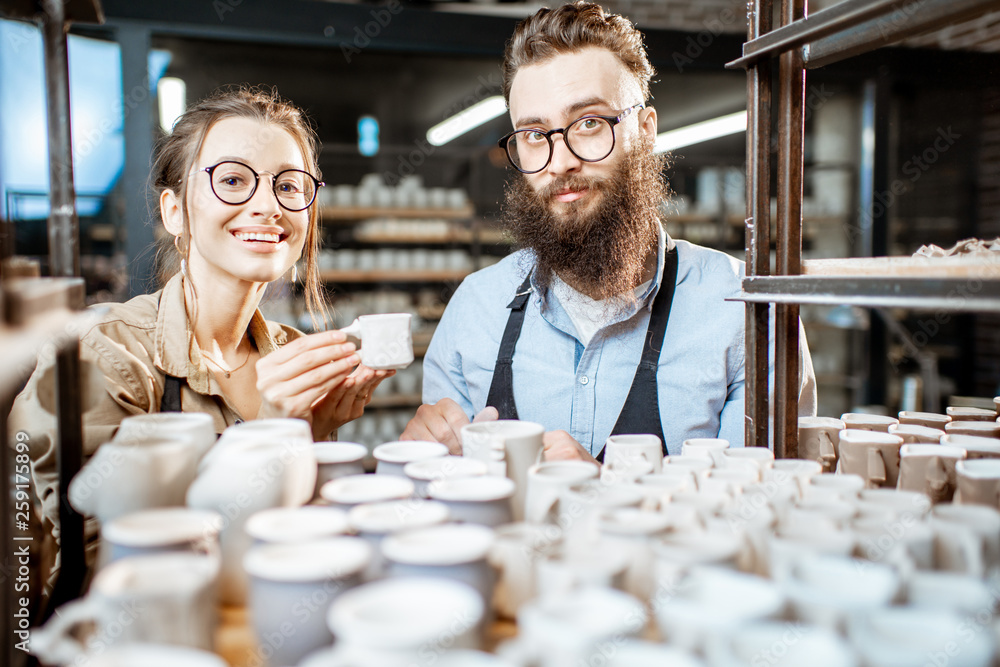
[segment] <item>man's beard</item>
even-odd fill
[[[647,256],[657,245],[660,222],[658,209],[669,193],[662,174],[666,163],[664,156],[653,153],[651,143],[643,143],[629,150],[610,177],[598,178],[574,174],[555,180],[542,190],[536,192],[521,173],[507,187],[504,211],[504,227],[519,247],[532,249],[535,262],[535,282],[542,287],[547,287],[555,274],[579,291],[596,299],[629,295],[640,284],[645,273]],[[587,200],[598,197],[587,212],[570,203],[559,214],[552,211],[555,194],[566,187],[576,190],[588,188]]]

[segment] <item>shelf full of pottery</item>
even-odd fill
[[[996,423],[996,413],[952,409],[947,415],[901,414],[898,420],[850,414],[839,420],[802,422],[803,459],[776,460],[766,448],[734,448],[720,439],[688,439],[677,454],[666,456],[656,436],[618,435],[607,439],[603,463],[543,460],[543,426],[514,420],[470,424],[461,429],[461,456],[436,442],[388,441],[375,448],[376,472],[361,473],[366,447],[348,442],[313,443],[308,425],[294,420],[260,420],[231,427],[215,442],[210,422],[194,413],[128,417],[111,443],[102,446],[69,488],[71,503],[101,520],[101,566],[86,597],[33,633],[32,648],[49,664],[70,664],[88,655],[97,665],[117,654],[173,656],[174,664],[221,665],[212,650],[234,665],[480,665],[557,667],[572,665],[727,667],[758,664],[863,667],[934,664],[992,667],[997,654],[996,596],[1000,569],[1000,512],[996,507],[1000,440],[980,434]],[[948,502],[939,483],[954,467],[962,502]],[[117,620],[122,608],[143,609],[126,626]],[[246,606],[246,626],[234,627],[233,609]],[[936,428],[945,444],[916,443]],[[219,604],[228,623],[215,633]]]

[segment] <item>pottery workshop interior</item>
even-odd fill
[[[0,666],[25,667],[1000,667],[1000,0],[0,0]]]

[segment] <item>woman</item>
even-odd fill
[[[102,376],[97,395],[85,397],[84,455],[89,458],[100,444],[109,440],[124,417],[159,411],[197,411],[212,414],[217,432],[240,421],[270,417],[298,417],[310,422],[315,440],[335,439],[338,426],[360,417],[376,386],[392,373],[362,367],[355,348],[339,330],[305,335],[290,327],[265,321],[257,307],[268,284],[295,270],[296,263],[304,257],[306,301],[314,320],[325,318],[318,286],[318,217],[315,199],[319,185],[315,135],[300,111],[271,92],[243,89],[218,94],[189,109],[160,143],[152,177],[162,222],[180,256],[180,268],[159,292],[110,306],[109,313],[81,337],[81,360]],[[34,478],[48,531],[58,524],[58,489],[54,417],[43,408],[44,387],[53,365],[42,362],[16,400],[11,415],[12,431],[25,431],[30,445]]]

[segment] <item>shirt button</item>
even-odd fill
[[[582,385],[587,385],[590,381],[588,377],[586,376],[581,376],[580,380],[579,380]]]
[[[244,420],[237,418],[234,421],[234,425],[239,425],[245,422],[244,421]]]

